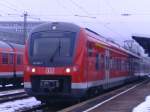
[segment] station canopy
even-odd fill
[[[150,38],[149,37],[139,36],[132,36],[132,38],[142,46],[145,51],[145,54],[146,52],[149,56],[150,58]]]

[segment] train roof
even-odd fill
[[[110,47],[111,49],[112,47],[116,49],[124,52],[138,58],[141,58],[141,56],[137,55],[137,54],[130,51],[124,48],[118,44],[114,42],[109,40],[106,38],[105,38],[99,34],[89,29],[85,28],[89,36],[90,35],[94,35],[93,34],[96,35],[94,37],[93,36],[90,37],[92,37],[98,40],[103,44],[106,46]],[[92,34],[91,34],[91,33],[92,33]]]
[[[68,31],[79,32],[80,28],[79,26],[72,23],[62,22],[50,22],[48,23],[44,23],[37,26],[33,28],[33,29],[30,33],[30,34],[34,32],[37,32],[51,30],[55,30],[56,29],[62,31]]]
[[[7,42],[8,45],[12,48],[15,53],[19,53],[20,54],[24,53],[24,47],[26,46],[19,44]]]
[[[12,43],[8,43],[11,45],[15,48],[20,49],[24,49],[25,46],[21,44]]]
[[[5,42],[4,41],[0,41],[0,50],[5,51],[13,52],[13,50],[11,46]]]
[[[24,45],[12,43],[1,40],[0,41],[0,52],[10,52],[14,53],[15,51],[13,50],[17,50],[17,52],[23,52],[24,50]]]

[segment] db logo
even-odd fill
[[[47,68],[46,71],[47,74],[54,74],[55,70],[54,72],[54,68]]]

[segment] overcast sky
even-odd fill
[[[13,20],[11,21],[18,20],[22,20],[24,19],[20,16],[25,12],[23,11],[27,11],[29,15],[28,20],[32,20],[39,21],[38,17],[42,21],[67,21],[75,23],[80,25],[84,27],[88,27],[106,37],[112,38],[112,39],[120,42],[125,40],[127,39],[131,39],[132,34],[150,36],[150,0],[1,0],[0,3],[0,20]]]

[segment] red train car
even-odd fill
[[[58,22],[50,23],[43,24],[35,28],[31,33],[27,41],[25,52],[25,66],[24,87],[28,94],[32,95],[39,99],[43,101],[55,99],[59,99],[68,97],[79,98],[84,96],[87,94],[93,94],[104,89],[110,88],[124,83],[125,82],[131,80],[135,78],[135,69],[138,69],[135,63],[139,61],[141,57],[128,51],[113,43],[108,41],[98,34],[88,29],[80,27],[74,24],[70,23]]]
[[[4,41],[0,41],[0,85],[4,86],[8,84],[12,84],[16,86],[21,84],[23,81],[23,72],[24,68],[23,63],[24,47],[24,45],[20,45],[7,42]]]

